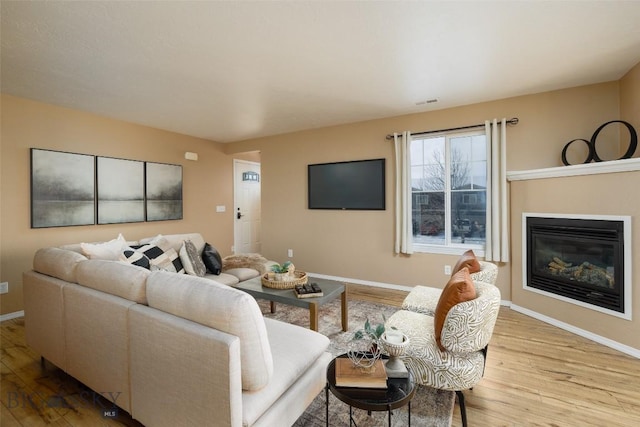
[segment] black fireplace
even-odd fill
[[[558,218],[548,217],[526,217],[527,286],[622,313],[624,313],[624,222],[615,220]]]

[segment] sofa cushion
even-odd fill
[[[76,275],[78,284],[100,291],[110,294],[118,296],[137,303],[147,304],[146,291],[146,281],[150,273],[149,270],[121,262],[117,262],[106,260],[91,259],[83,261],[78,264]]]
[[[258,393],[243,393],[243,420],[246,425],[253,425],[260,416],[269,408],[297,381],[315,364],[328,348],[330,341],[326,336],[306,328],[267,318],[265,322],[274,363],[274,374],[272,379],[266,387]],[[326,366],[322,369],[326,372]]]
[[[443,289],[436,308],[434,316],[434,328],[436,341],[441,350],[445,350],[441,342],[442,329],[447,315],[452,307],[459,303],[474,299],[476,295],[474,284],[470,277],[468,267],[463,267],[460,271],[453,275],[447,284]]]
[[[233,286],[239,283],[239,279],[235,276],[230,274],[222,273],[218,275],[206,274],[203,277],[214,282],[229,286]]]
[[[127,243],[122,234],[119,234],[117,238],[103,243],[82,243],[80,244],[83,254],[91,259],[118,260],[123,251],[126,247]]]
[[[219,275],[222,270],[222,260],[220,255],[217,250],[213,246],[208,243],[205,243],[201,256],[204,263],[207,269],[207,271],[215,275]]]
[[[166,312],[225,332],[240,337],[242,389],[247,390],[259,390],[269,383],[273,375],[274,367],[272,355],[264,319],[261,311],[255,299],[246,293],[218,283],[194,276],[174,274],[160,271],[151,272],[147,281],[147,295],[149,306]]]
[[[54,247],[40,249],[35,253],[33,263],[33,269],[40,273],[70,282],[76,282],[76,265],[82,261],[86,261],[87,257],[79,253]]]
[[[480,271],[481,266],[474,253],[473,250],[469,249],[461,255],[454,267],[452,271],[452,276],[454,275],[463,268],[466,267],[469,269],[469,274],[475,273]]]
[[[224,274],[235,276],[240,282],[252,279],[260,275],[260,274],[257,270],[250,268],[236,268],[232,269],[226,270]]]
[[[179,252],[180,259],[182,263],[187,274],[193,275],[201,277],[206,274],[206,268],[195,246],[191,240],[185,240],[182,245]]]

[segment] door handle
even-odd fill
[[[243,216],[240,211],[240,208],[238,208],[237,211],[237,219],[241,219],[242,215]]]

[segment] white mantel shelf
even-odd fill
[[[516,181],[574,176],[600,174],[637,171],[640,171],[640,158],[626,159],[574,165],[531,170],[513,171],[507,171],[507,181]]]

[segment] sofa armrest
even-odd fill
[[[240,344],[239,338],[206,326],[143,305],[135,305],[129,310],[131,382],[131,415],[147,426],[175,426],[179,425],[200,426],[215,424],[236,427],[242,426],[242,390]]]
[[[63,288],[69,283],[59,279],[33,271],[23,272],[23,290],[26,343],[42,356],[63,370],[67,370],[65,353],[64,303]]]

